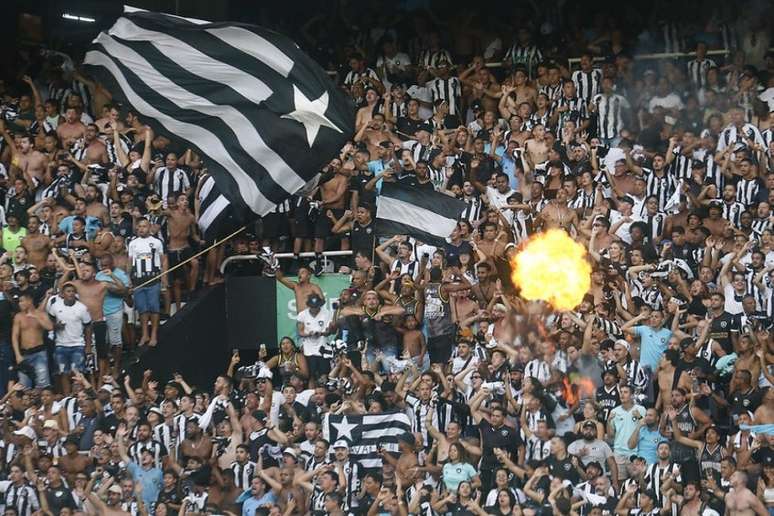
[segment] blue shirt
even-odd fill
[[[243,501],[242,506],[242,516],[255,516],[255,512],[257,508],[267,505],[272,505],[276,501],[276,497],[271,490],[264,495],[264,496],[257,500],[253,495]],[[242,497],[241,496],[237,499],[237,504]],[[250,491],[249,490],[245,493],[249,495]]]
[[[671,338],[672,333],[669,329],[663,328],[656,330],[649,326],[636,326],[634,329],[635,334],[639,337],[641,342],[640,349],[640,361],[642,365],[650,367],[651,372],[655,372],[662,355],[666,351],[669,339]]]
[[[103,306],[103,311],[104,315],[110,315],[123,310],[123,297],[108,291],[104,299]],[[129,285],[129,279],[126,273],[122,270],[118,268],[114,268],[112,272],[115,277],[127,288]],[[112,283],[113,282],[109,275],[99,271],[96,275],[95,280]]]
[[[85,227],[85,231],[88,240],[93,240],[98,230],[102,226],[101,222],[98,218],[90,216],[83,216],[86,223]],[[73,232],[72,227],[73,221],[76,217],[71,215],[62,219],[59,224],[59,229],[65,233],[70,234]]]
[[[634,417],[635,412],[638,412],[640,417],[645,417],[646,410],[643,406],[634,404],[631,409],[627,411],[622,405],[615,407],[611,412],[609,416],[615,429],[613,449],[614,453],[628,457],[637,451],[628,447],[628,441],[638,424],[638,419]]]
[[[162,488],[162,484],[163,474],[161,469],[156,467],[145,469],[133,462],[129,462],[128,469],[134,480],[141,483],[142,487],[142,495],[145,506],[149,508],[155,503]]]
[[[639,430],[639,438],[637,448],[637,454],[645,459],[648,464],[653,464],[657,462],[657,445],[668,440],[659,432],[657,425],[655,430],[651,430],[645,425]]]

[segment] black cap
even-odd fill
[[[582,428],[586,428],[589,427],[595,430],[596,430],[597,427],[595,422],[590,420],[587,420],[582,426]]]
[[[626,202],[632,205],[636,204],[635,203],[634,199],[631,196],[627,195],[622,195],[624,196],[620,196],[618,199],[619,202]]]
[[[611,374],[615,376],[617,378],[619,378],[619,373],[617,369],[618,368],[612,367],[611,368],[607,368],[603,370],[602,375],[603,379],[606,374]]]
[[[634,454],[629,457],[629,461],[631,462],[640,461],[647,462],[645,458],[641,456]]]
[[[308,307],[318,308],[323,306],[324,302],[324,301],[318,294],[314,293],[310,295],[309,296],[306,303]]]
[[[480,100],[474,100],[470,105],[470,109],[473,111],[480,111],[484,108]]]
[[[604,472],[604,470],[601,465],[598,461],[592,461],[585,465],[585,469],[587,470],[591,467],[595,467],[599,469],[600,471]]]

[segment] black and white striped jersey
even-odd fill
[[[618,137],[624,128],[623,109],[630,109],[630,105],[624,96],[616,94],[607,95],[603,94],[598,94],[593,97],[592,101],[596,107],[598,136],[604,139],[610,139]]]
[[[462,199],[467,205],[465,209],[460,216],[460,220],[466,220],[471,223],[477,221],[481,218],[481,214],[483,207],[483,203],[480,196],[470,196],[472,197]]]
[[[560,97],[554,104],[552,108],[554,112],[565,106],[570,109],[559,113],[558,123],[556,129],[557,136],[561,136],[561,131],[565,123],[569,121],[574,121],[577,127],[583,121],[588,119],[588,109],[586,101],[582,98],[577,96],[573,98]]]
[[[236,461],[231,464],[230,469],[234,472],[235,480],[235,485],[242,490],[250,489],[252,480],[255,474],[256,468],[256,463],[249,460],[242,464]]]
[[[717,151],[722,151],[731,146],[741,145],[746,147],[745,138],[750,140],[757,144],[764,146],[765,142],[759,129],[754,125],[750,123],[745,123],[741,128],[741,130],[732,124],[723,129],[719,136],[718,141]]]
[[[648,215],[644,218],[648,228],[648,236],[654,241],[658,241],[664,234],[666,223],[668,216],[666,213],[660,211],[652,215]]]
[[[678,485],[682,483],[681,474],[681,470],[679,464],[675,463],[670,463],[665,466],[661,466],[658,462],[648,466],[644,476],[644,480],[646,484],[647,490],[652,490],[656,495],[658,499],[658,505],[663,507],[668,500],[665,495],[661,490],[662,483],[673,474]]]
[[[163,167],[155,171],[154,182],[154,189],[162,201],[166,208],[169,197],[182,193],[191,188],[190,180],[187,173],[182,168],[176,168],[170,171],[167,167]]]
[[[593,69],[588,72],[581,70],[577,70],[572,73],[571,78],[575,85],[576,89],[576,95],[585,100],[588,104],[600,91],[600,86],[602,78],[602,71],[599,69]]]
[[[682,52],[683,44],[683,38],[678,25],[674,22],[664,22],[661,29],[664,47],[664,52],[669,53],[677,53]]]
[[[533,80],[537,66],[543,59],[543,55],[541,50],[536,45],[532,44],[526,46],[522,46],[517,42],[507,50],[503,60],[508,63],[513,67],[522,66],[527,70],[529,78]]]
[[[446,49],[434,50],[428,49],[421,51],[417,61],[419,68],[437,68],[440,62],[444,61],[450,65],[453,64],[451,53]]]
[[[722,192],[725,185],[726,178],[722,172],[722,165],[716,162],[712,152],[707,152],[703,160],[706,168],[706,179],[710,179],[716,187],[718,193]]]
[[[446,79],[437,78],[426,83],[425,87],[431,92],[433,102],[439,99],[447,101],[450,115],[460,115],[460,100],[462,93],[461,83],[457,77],[450,77]]]
[[[161,468],[163,457],[167,455],[167,449],[162,443],[153,439],[149,439],[148,441],[142,442],[139,441],[131,445],[128,450],[128,454],[132,461],[141,464],[141,453],[145,450],[149,450],[153,456],[155,466]]]
[[[350,70],[345,77],[344,82],[344,86],[351,89],[351,88],[356,82],[365,80],[366,79],[374,79],[380,81],[379,77],[375,71],[369,67],[366,67],[363,71],[357,72],[359,71]]]
[[[746,209],[745,205],[737,201],[727,202],[724,201],[721,206],[722,210],[722,217],[730,222],[737,228],[741,228],[741,220],[740,222],[741,215]]]
[[[164,245],[161,240],[152,236],[146,237],[136,237],[130,241],[127,247],[128,253],[132,266],[131,275],[134,280],[146,280],[157,275],[161,272],[162,262],[162,256],[164,252]]]
[[[32,513],[40,510],[40,504],[35,489],[29,485],[25,483],[18,485],[10,484],[5,491],[5,507],[15,507],[18,516],[31,516]]]
[[[674,157],[668,168],[668,175],[678,181],[682,179],[687,180],[691,178],[692,170],[692,163],[693,159],[692,155],[686,155],[682,153],[682,146],[674,146],[673,153]]]
[[[673,177],[666,173],[662,176],[658,176],[653,170],[643,168],[643,173],[646,184],[646,196],[656,196],[658,199],[658,208],[660,211],[664,209],[669,199],[672,195],[677,187],[677,183]]]
[[[749,208],[758,202],[758,195],[761,189],[761,185],[760,181],[757,177],[752,179],[741,179],[737,182],[736,189],[737,189],[736,196],[737,201]]]
[[[538,90],[539,95],[541,93],[546,95],[550,102],[554,102],[562,96],[563,88],[563,80],[560,80],[557,84],[553,85],[550,84],[546,85],[541,85]]]
[[[698,90],[706,85],[707,77],[707,73],[709,69],[717,66],[713,60],[705,58],[701,60],[691,60],[687,65],[688,75],[694,89]]]

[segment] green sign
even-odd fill
[[[297,310],[294,291],[284,286],[278,280],[276,288],[277,335],[279,340],[284,336],[290,336],[296,340],[296,320]],[[340,274],[326,274],[313,278],[312,282],[320,287],[324,295],[326,302],[325,306],[328,310],[333,311],[331,304],[337,301],[341,291],[349,287],[351,280],[350,275]],[[287,277],[292,281],[297,281],[297,277]],[[278,343],[267,343],[271,347]]]

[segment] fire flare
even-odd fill
[[[561,230],[554,229],[533,236],[526,245],[512,260],[512,282],[521,289],[520,296],[525,299],[547,301],[555,310],[571,310],[579,304],[590,288],[591,278],[591,267],[586,256],[586,249]]]

